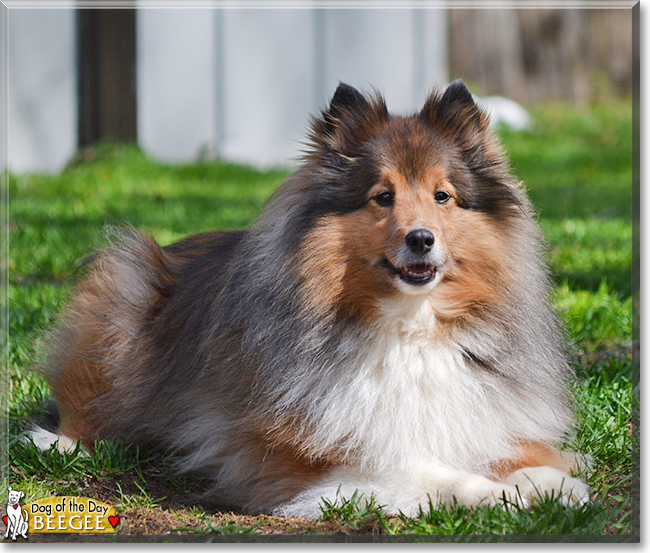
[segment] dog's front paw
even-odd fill
[[[471,508],[479,506],[505,506],[509,504],[525,508],[529,506],[528,500],[515,486],[501,483],[497,483],[482,477],[476,476],[465,481],[454,490],[453,496],[458,503]]]
[[[581,505],[587,503],[590,499],[588,486],[583,482],[557,469],[547,466],[540,467],[528,467],[516,471],[507,478],[506,483],[517,487],[523,496],[537,502],[545,496],[559,498],[563,505]]]

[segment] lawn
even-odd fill
[[[334,505],[324,505],[322,520],[280,519],[210,511],[192,504],[186,492],[198,484],[175,476],[169,471],[169,460],[159,454],[118,443],[100,442],[93,457],[38,451],[19,436],[42,411],[50,392],[42,379],[31,371],[37,355],[39,335],[53,323],[69,296],[78,260],[103,244],[102,226],[124,222],[151,233],[163,245],[187,235],[219,228],[245,228],[286,173],[280,170],[261,172],[249,168],[212,162],[183,166],[154,163],[135,147],[105,145],[86,152],[59,176],[25,175],[9,177],[8,338],[7,358],[8,454],[3,483],[26,492],[25,503],[51,495],[81,495],[107,501],[121,513],[120,534],[190,534],[201,541],[223,534],[312,534],[477,535],[485,536],[537,535],[609,536],[638,541],[633,452],[638,446],[638,419],[633,415],[632,272],[632,163],[631,156],[632,130],[630,102],[575,110],[557,104],[534,109],[535,129],[523,133],[501,132],[516,175],[526,183],[548,241],[549,263],[555,284],[553,303],[568,328],[570,348],[578,377],[574,386],[578,424],[571,438],[572,446],[594,457],[592,472],[584,477],[592,488],[594,503],[577,508],[565,508],[551,499],[530,510],[478,509],[472,512],[458,506],[422,514],[414,519],[384,515],[375,505],[349,498]]]

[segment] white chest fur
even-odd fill
[[[426,302],[420,297],[406,296],[401,303],[382,306],[384,317],[363,344],[351,343],[346,347],[356,348],[357,353],[348,357],[348,366],[337,369],[339,379],[325,391],[322,382],[317,385],[319,400],[312,405],[309,419],[312,425],[312,438],[323,450],[342,442],[357,462],[378,469],[398,468],[407,470],[422,463],[435,460],[460,469],[482,472],[489,463],[508,454],[517,426],[516,415],[509,410],[510,393],[499,386],[498,377],[468,366],[460,348],[454,344],[436,339],[434,329],[436,322]]]

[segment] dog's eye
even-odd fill
[[[394,201],[394,193],[387,191],[380,193],[374,197],[375,202],[378,204],[385,207],[393,205]]]
[[[442,204],[443,203],[447,202],[450,198],[450,194],[444,191],[440,190],[435,193],[434,197],[436,201],[437,202]]]

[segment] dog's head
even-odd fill
[[[16,505],[19,503],[20,499],[24,497],[24,492],[16,490],[13,490],[10,486],[8,489],[8,504],[11,505]]]
[[[462,81],[456,81],[442,94],[433,92],[419,113],[409,117],[390,116],[381,96],[367,97],[348,85],[339,85],[328,109],[313,123],[313,149],[306,160],[318,173],[311,193],[321,202],[312,212],[323,212],[303,242],[305,283],[316,304],[340,302],[353,311],[370,311],[380,298],[396,294],[429,295],[438,301],[438,312],[445,311],[452,316],[470,305],[495,294],[496,276],[504,263],[503,254],[509,222],[522,214],[522,196],[503,161],[501,151],[488,131],[488,119]]]

